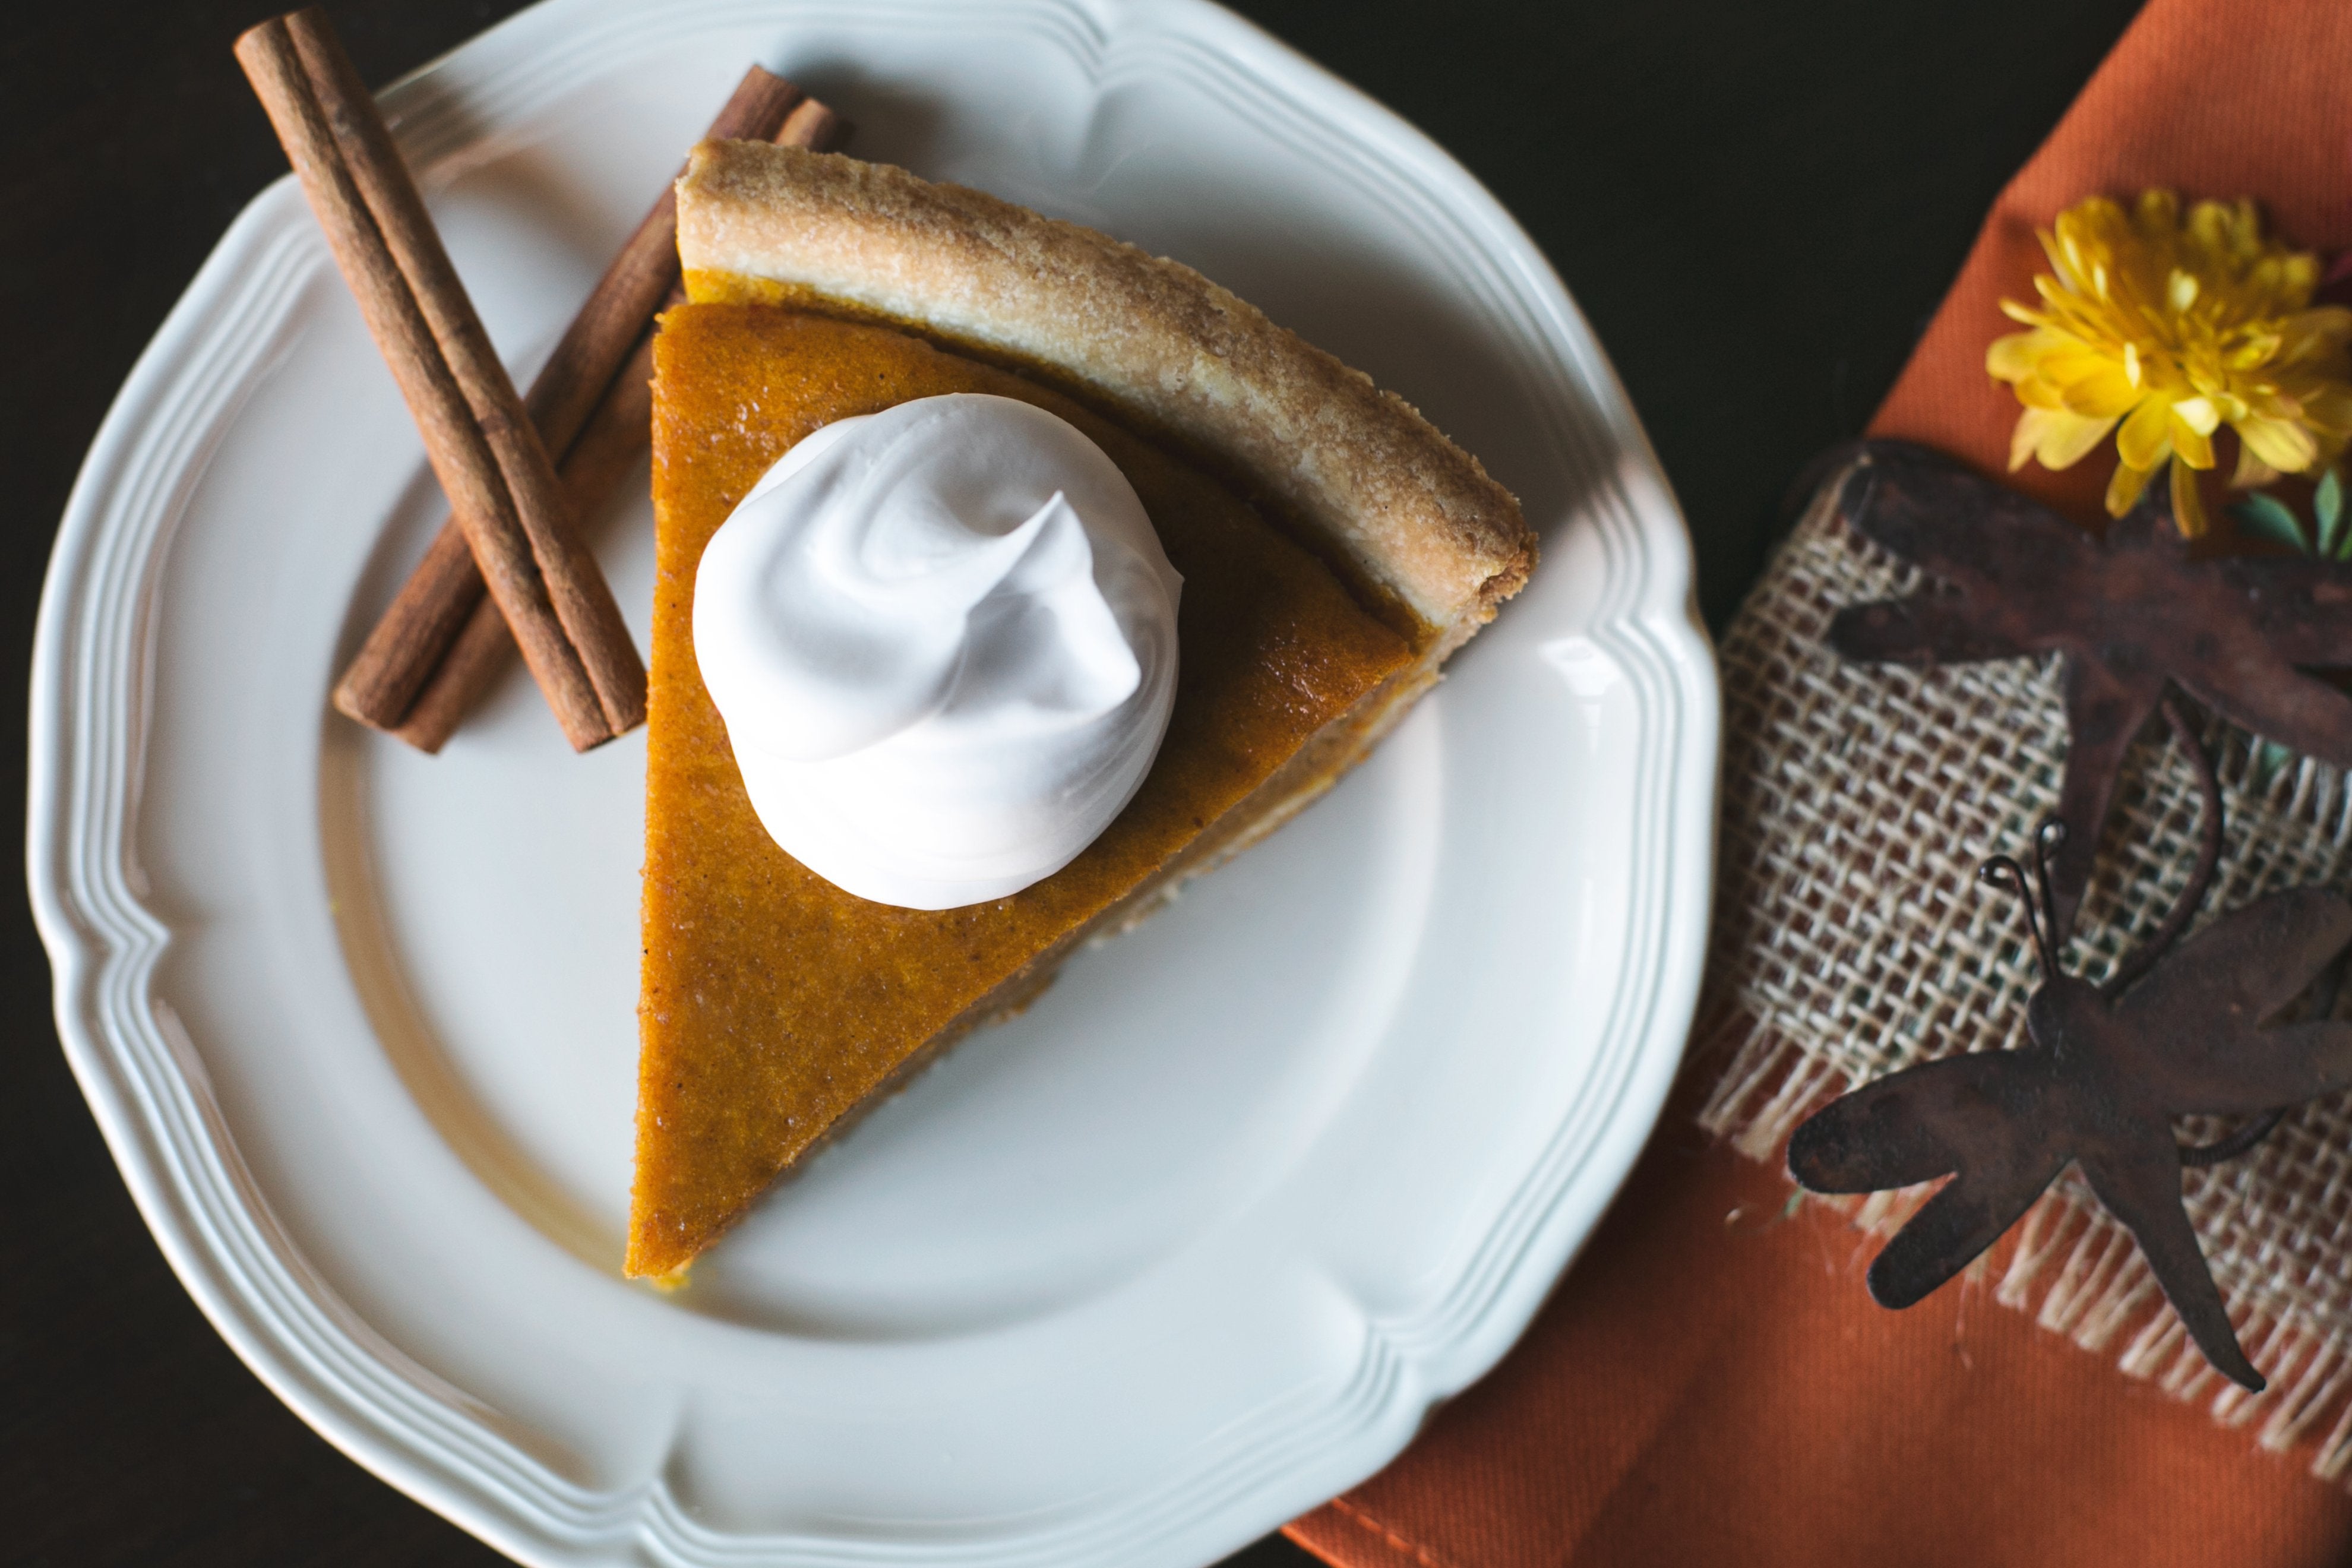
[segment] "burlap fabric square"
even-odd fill
[[[2013,660],[1917,670],[1846,663],[1823,640],[1838,608],[1913,591],[1918,574],[1850,534],[1836,508],[1844,471],[1824,484],[1724,637],[1725,781],[1714,961],[1700,1014],[1701,1070],[1717,1076],[1701,1120],[1752,1158],[1778,1162],[1796,1123],[1834,1094],[1930,1057],[2020,1046],[2036,964],[2016,900],[1976,879],[1986,856],[2027,853],[2032,826],[2054,810],[2067,737],[2055,660]],[[2217,1419],[2252,1427],[2271,1449],[2316,1439],[2315,1471],[2339,1480],[2352,1474],[2352,1095],[2305,1105],[2248,1156],[2187,1174],[2186,1203],[2242,1342],[2271,1386],[2251,1396],[2210,1369],[2178,1321],[2133,1241],[2070,1168],[2003,1244],[1948,1289],[1982,1290],[2183,1398],[2209,1398]],[[2198,923],[2274,889],[2345,884],[2352,856],[2352,808],[2339,771],[2274,752],[2218,721],[2206,730],[2228,805],[2223,860]],[[2186,881],[2196,854],[2199,801],[2191,766],[2157,722],[2133,750],[2066,961],[2095,981],[2159,921]],[[1893,1233],[1927,1188],[1853,1202],[1854,1221],[1882,1237]],[[2184,1120],[2182,1137],[2201,1142],[2221,1129]]]

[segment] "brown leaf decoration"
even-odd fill
[[[2114,1001],[2078,976],[2054,975],[2031,999],[2028,1047],[1945,1058],[1892,1074],[1835,1101],[1800,1128],[1789,1145],[1788,1166],[1801,1184],[1819,1193],[1865,1193],[1953,1175],[1880,1253],[1866,1276],[1873,1298],[1891,1308],[1909,1306],[1943,1284],[2019,1219],[2070,1161],[2078,1161],[2101,1202],[2133,1232],[2164,1290],[2210,1362],[2239,1384],[2258,1392],[2264,1384],[2238,1343],[2181,1202],[2182,1160],[2170,1126],[2176,1114],[2262,1111],[2352,1086],[2352,1024],[2326,1021],[2256,1026],[2294,998],[2352,937],[2352,904],[2326,890],[2303,889],[2272,895],[2231,912]]]
[[[2181,1168],[2240,1153],[2275,1125],[2285,1107],[2352,1087],[2352,1024],[2328,1018],[2336,986],[2325,987],[2302,1022],[2275,1023],[2352,944],[2352,902],[2320,888],[2276,892],[2229,912],[2178,949],[2173,946],[2210,885],[2221,841],[2220,787],[2176,700],[2162,705],[2198,775],[2204,816],[2198,864],[2160,929],[2101,986],[2063,972],[2022,868],[2004,856],[1986,863],[1983,878],[2020,893],[2045,978],[2027,1005],[2027,1047],[1953,1057],[1899,1070],[1834,1100],[1796,1130],[1787,1151],[1789,1171],[1807,1189],[1856,1194],[1949,1177],[1874,1258],[1866,1279],[1873,1297],[1890,1309],[1910,1306],[1948,1280],[2018,1220],[2069,1163],[2078,1163],[2102,1204],[2132,1232],[2158,1282],[2209,1362],[2242,1386],[2259,1392],[2265,1384],[2237,1340],[2181,1201]],[[2183,1150],[2171,1131],[2176,1116],[2251,1114],[2263,1119],[2221,1143]],[[2042,914],[2053,904],[2051,872],[2066,834],[2056,822],[2043,825],[2038,846]]]
[[[2305,670],[2352,667],[2352,570],[2304,557],[2195,557],[2171,525],[2168,486],[2149,486],[2137,508],[2097,537],[2058,514],[1922,447],[1868,441],[1839,499],[1842,516],[1860,535],[1925,571],[1936,584],[1913,596],[1846,608],[1834,618],[1828,640],[1846,658],[1920,667],[2058,653],[2064,658],[2064,698],[2071,737],[2057,815],[2068,831],[2052,870],[2054,930],[2063,939],[2080,907],[2126,752],[2173,685],[2240,727],[2337,767],[2352,767],[2352,698]]]

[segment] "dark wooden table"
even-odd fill
[[[1420,123],[1488,184],[1552,258],[1618,365],[1691,520],[1704,612],[1719,626],[1761,564],[1785,486],[1809,455],[1856,431],[1896,372],[1998,188],[2050,126],[2134,10],[2133,0],[1979,0],[1972,5],[1885,5],[1885,0],[1244,0],[1239,9]],[[14,1001],[0,1037],[0,1518],[8,1521],[0,1562],[58,1565],[492,1563],[502,1559],[340,1457],[276,1402],[216,1338],[178,1286],[138,1219],[62,1061],[50,1019],[48,970],[22,901],[0,914],[0,961]],[[0,174],[9,215],[0,261],[12,350],[0,380],[0,448],[15,525],[0,537],[0,768],[10,821],[22,817],[28,646],[51,537],[83,450],[136,355],[234,214],[285,165],[228,53],[235,34],[275,8],[265,0],[125,0],[16,12],[0,44]],[[517,7],[493,0],[330,0],[329,7],[367,79],[380,83],[430,58]],[[1261,1568],[1309,1560],[1276,1536],[1234,1559]]]

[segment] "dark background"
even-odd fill
[[[1718,628],[1761,565],[1783,489],[1810,454],[1857,431],[1895,374],[2001,183],[2035,146],[2128,19],[2134,0],[1981,0],[1945,6],[1865,0],[1243,0],[1237,8],[1426,129],[1490,186],[1549,253],[1614,360],[1685,507],[1697,546],[1702,610]],[[0,1561],[31,1564],[476,1564],[503,1560],[346,1461],[275,1402],[201,1320],[144,1231],[66,1069],[49,1018],[49,975],[21,897],[0,900],[0,973],[12,1003],[0,1024]],[[82,452],[131,363],[234,214],[286,164],[228,52],[236,33],[274,10],[268,0],[149,0],[14,12],[0,45],[0,314],[12,340],[0,379],[0,470],[16,521],[0,542],[0,820],[22,820],[28,648],[49,543]],[[518,7],[488,0],[331,0],[328,8],[368,80],[387,82]],[[1234,1560],[1258,1568],[1312,1561],[1275,1537]]]

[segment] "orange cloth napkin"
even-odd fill
[[[2247,1432],[2227,1428],[1991,1300],[1989,1286],[1964,1279],[1899,1314],[1875,1307],[1861,1278],[1875,1245],[1814,1205],[1783,1220],[1786,1178],[1705,1139],[1684,1104],[1673,1110],[1620,1200],[1525,1339],[1490,1376],[1441,1410],[1407,1454],[1369,1482],[1288,1527],[1292,1539],[1346,1568],[1538,1568],[1737,1564],[1740,1568],[1979,1568],[2030,1564],[2270,1568],[2342,1565],[2352,1540],[2352,1497],[2307,1475],[2300,1457],[2261,1454]]]
[[[2028,1563],[2295,1566],[2352,1561],[2352,1494],[2307,1475],[2307,1454],[2277,1455],[2048,1331],[1966,1278],[1905,1313],[1874,1307],[1861,1278],[1875,1244],[1815,1208],[1782,1219],[1788,1179],[1704,1141],[1684,1100],[1668,1116],[1610,1215],[1522,1342],[1489,1378],[1439,1412],[1412,1448],[1382,1474],[1288,1527],[1294,1540],[1346,1568],[1519,1568],[1715,1563],[1822,1567]],[[2261,5],[2151,0],[2046,142],[2002,194],[1948,296],[1870,429],[1931,444],[2000,475],[2018,405],[1983,370],[2001,297],[2027,300],[2042,260],[2033,231],[2081,196],[2167,185],[2189,197],[2259,196],[2276,233],[2323,252],[2352,246],[2352,0],[2271,0]],[[2098,519],[2108,461],[2095,457],[2060,475],[2030,467],[2009,481],[2087,521]]]

